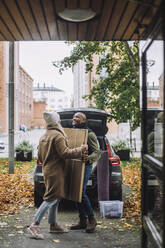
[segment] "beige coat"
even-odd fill
[[[68,146],[67,138],[65,134],[62,129],[61,129],[57,126],[52,127],[48,126],[47,129],[46,133],[40,138],[40,141],[38,151],[38,157],[41,162],[42,162],[43,166],[43,173],[45,182],[46,190],[44,196],[44,200],[50,201],[54,200],[58,198],[62,198],[65,196],[64,191],[64,170],[65,160],[68,159],[81,158],[82,151],[81,147],[72,149],[69,149]]]

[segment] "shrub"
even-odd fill
[[[131,150],[131,149],[124,140],[119,140],[118,142],[112,145],[115,151],[116,152],[120,150]]]
[[[33,152],[33,147],[30,143],[29,141],[22,141],[22,142],[18,144],[15,148],[16,153],[17,152],[19,151],[28,152]]]

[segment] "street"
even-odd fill
[[[20,205],[19,214],[11,215],[2,216],[0,213],[0,248],[47,248],[51,248],[55,247],[60,248],[101,248],[99,247],[106,248],[140,248],[140,237],[141,225],[135,222],[135,218],[131,218],[107,219],[108,218],[103,219],[100,215],[99,209],[95,209],[95,214],[98,224],[96,228],[96,232],[88,235],[84,230],[72,231],[62,234],[49,234],[49,226],[47,222],[47,216],[44,217],[41,223],[41,231],[44,235],[44,240],[36,240],[30,237],[27,231],[27,226],[31,224],[33,216],[36,210],[34,207],[32,202],[30,207],[28,206],[24,207]],[[41,136],[45,130],[43,129],[37,129],[24,132],[20,131],[15,134],[15,145],[24,140],[28,140],[34,147],[34,156],[36,156],[38,143]],[[78,214],[76,209],[68,209],[67,207],[62,210],[59,210],[58,219],[59,224],[69,229],[70,224],[78,222]],[[8,139],[7,135],[0,135],[0,141],[5,143],[5,150],[0,152],[0,157],[8,157]],[[123,185],[123,201],[129,198],[132,191],[127,185]]]
[[[34,207],[26,208],[20,208],[20,213],[16,215],[4,216],[0,216],[0,248],[39,248],[54,248],[52,247],[61,248],[101,248],[140,248],[140,225],[135,224],[133,225],[128,223],[125,218],[117,219],[104,219],[100,217],[99,210],[95,210],[95,214],[98,222],[95,233],[88,234],[83,230],[71,231],[70,229],[68,233],[60,234],[49,234],[49,226],[47,222],[47,215],[41,223],[41,231],[44,235],[44,240],[36,240],[30,237],[27,231],[27,225],[29,225],[36,210]],[[78,221],[78,217],[77,210],[60,210],[58,216],[58,223],[63,226],[67,228],[73,223],[75,223]]]

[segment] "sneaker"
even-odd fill
[[[50,228],[49,233],[67,233],[68,231],[68,230],[61,227],[61,226],[57,224],[55,225],[50,225]]]
[[[94,232],[97,225],[97,224],[96,220],[93,216],[89,221],[87,225],[86,232],[89,233],[93,233]]]
[[[42,235],[40,232],[40,230],[38,225],[31,224],[28,228],[29,233],[31,234],[33,238],[38,239],[44,239],[43,233]]]

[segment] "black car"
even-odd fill
[[[86,115],[88,122],[88,127],[94,131],[96,135],[100,145],[100,149],[103,151],[108,151],[109,163],[109,196],[110,200],[122,200],[122,172],[120,164],[120,159],[115,153],[109,141],[106,137],[107,129],[107,118],[110,114],[102,110],[91,108],[67,108],[69,109],[64,109],[57,111],[59,113],[62,127],[71,128],[72,126],[72,119],[73,115],[77,112],[82,112]],[[45,189],[42,171],[42,165],[38,159],[37,162],[34,173],[34,203],[36,207],[39,207],[43,200],[42,199]],[[87,189],[87,193],[94,207],[98,204],[98,195],[97,172],[97,165],[93,169],[91,176],[88,182]]]

